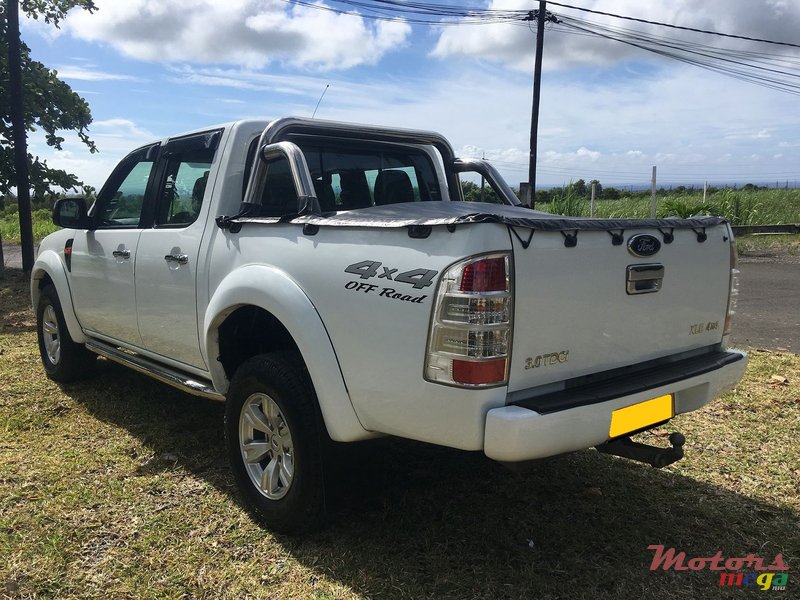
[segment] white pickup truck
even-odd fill
[[[42,360],[48,377],[63,383],[84,375],[99,354],[198,396],[226,402],[225,432],[233,474],[248,505],[269,526],[281,532],[300,532],[320,525],[325,514],[323,475],[327,441],[350,442],[387,434],[483,453],[500,462],[525,461],[592,447],[661,467],[682,457],[683,436],[672,434],[672,448],[655,448],[631,441],[629,436],[704,405],[741,379],[748,357],[726,347],[735,292],[735,249],[731,229],[723,219],[609,220],[567,218],[525,208],[488,163],[456,158],[448,141],[436,133],[290,118],[271,121],[240,121],[157,141],[133,151],[114,170],[90,211],[82,199],[59,200],[53,220],[64,228],[42,241],[30,282]],[[503,203],[465,203],[458,174],[471,171],[485,177]]]

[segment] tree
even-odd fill
[[[579,179],[569,185],[573,193],[580,197],[583,197],[587,195],[587,188],[586,183],[584,179]]]
[[[6,169],[6,177],[0,180],[3,186],[13,185],[17,188],[21,245],[22,265],[26,273],[32,270],[34,262],[30,191],[32,173],[35,188],[38,183],[48,189],[60,179],[65,183],[77,183],[77,179],[63,171],[49,169],[44,162],[30,156],[27,151],[27,130],[35,130],[37,124],[44,129],[47,144],[60,149],[63,140],[57,132],[64,129],[74,129],[91,151],[97,151],[85,131],[92,119],[88,105],[52,72],[39,63],[30,60],[30,49],[21,43],[19,24],[20,0],[5,0],[1,7],[0,32],[6,45],[4,72],[8,74],[7,84],[0,89],[7,91],[0,107],[0,152],[0,166],[9,164],[8,157],[13,156],[13,169]],[[42,18],[56,27],[71,8],[78,6],[91,12],[95,8],[92,0],[22,0],[22,11],[34,18]]]
[[[30,58],[30,48],[21,42],[20,53],[23,89],[22,94],[25,128],[27,132],[43,131],[48,145],[60,150],[65,139],[59,134],[64,131],[73,131],[92,153],[97,151],[95,144],[89,137],[87,130],[92,121],[90,109],[86,101],[72,90],[69,85],[59,79],[57,72]],[[11,125],[11,104],[9,78],[9,56],[7,38],[8,22],[4,13],[0,19],[0,83],[0,179],[0,194],[7,196],[17,183]],[[28,154],[30,187],[37,197],[61,188],[70,189],[83,184],[75,175],[62,170],[48,167],[45,161]],[[35,19],[41,19],[57,28],[70,9],[77,7],[93,12],[96,8],[92,0],[21,0],[20,7],[22,12]]]
[[[478,202],[482,201],[488,203],[493,203],[502,204],[502,201],[493,189],[488,183],[484,183],[483,196],[481,192],[481,186],[470,181],[463,181],[461,182],[464,199],[469,202]]]

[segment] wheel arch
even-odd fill
[[[255,351],[296,348],[303,360],[313,384],[328,434],[334,441],[353,441],[374,437],[359,422],[349,396],[332,342],[314,305],[295,281],[282,271],[263,265],[246,265],[228,274],[216,288],[205,312],[203,329],[205,333],[204,346],[211,376],[215,388],[222,393],[227,393],[233,369]],[[253,318],[254,327],[247,330],[238,358],[230,355],[232,346],[239,349],[239,344],[231,345],[231,335],[238,342],[242,324],[249,318]],[[269,336],[264,346],[253,341],[260,335]]]
[[[65,322],[72,340],[77,343],[85,343],[86,339],[74,310],[67,273],[59,255],[51,250],[45,250],[37,257],[32,271],[30,284],[32,307],[36,312],[42,288],[51,283],[55,287],[61,306]]]

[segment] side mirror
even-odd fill
[[[88,216],[86,203],[83,198],[69,198],[57,200],[54,206],[52,219],[55,224],[63,228],[74,229],[89,229],[91,225],[91,220]]]

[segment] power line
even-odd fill
[[[560,19],[550,23],[555,31],[608,39],[737,79],[779,91],[800,95],[800,60],[796,57],[741,49],[719,48],[698,43],[561,15]],[[470,6],[456,6],[410,0],[334,0],[330,6],[309,0],[281,0],[288,4],[367,19],[442,27],[447,26],[498,24],[529,26],[534,11],[498,9]],[[579,7],[550,0],[551,5],[605,16],[698,33],[799,48],[796,44],[676,25]]]
[[[715,31],[676,25],[644,19],[610,13],[556,2],[548,0],[550,4],[570,9],[577,10],[589,13],[638,22],[681,30],[730,38],[797,48],[800,48],[800,44],[765,39],[725,33]]]
[[[309,0],[281,0],[285,3],[344,15],[374,20],[438,26],[454,26],[476,24],[506,24],[528,26],[523,22],[530,11],[449,6],[416,2],[399,2],[395,0],[337,0],[333,3],[351,7],[347,9],[315,3]],[[365,12],[354,12],[354,8]]]
[[[456,6],[443,4],[397,0],[334,0],[331,4],[338,4],[366,11],[366,14],[324,5],[307,0],[281,0],[288,4],[370,19],[393,21],[404,20],[412,23],[438,26],[447,25],[504,23],[521,25],[530,20],[531,11],[522,9],[497,9],[474,6]],[[796,48],[800,48],[800,44],[684,26],[591,9],[548,0],[549,4],[563,8],[625,20],[674,29],[747,41]],[[457,21],[442,20],[447,18],[461,20]]]
[[[800,95],[800,73],[782,69],[772,68],[766,65],[777,66],[770,62],[760,59],[748,62],[732,51],[653,35],[628,29],[602,25],[594,22],[562,16],[561,25],[586,34],[592,34],[602,38],[612,40],[695,66],[703,68],[738,79],[780,91]]]

